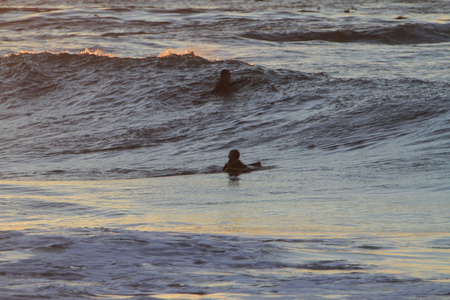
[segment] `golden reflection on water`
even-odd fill
[[[363,224],[367,207],[360,211],[349,199],[332,202],[329,198],[324,206],[321,198],[295,197],[288,193],[274,193],[260,192],[259,183],[244,179],[230,186],[224,174],[209,176],[187,176],[125,180],[97,181],[0,181],[0,222],[1,230],[19,230],[54,232],[59,234],[66,229],[93,228],[117,228],[142,231],[158,231],[182,233],[240,235],[258,237],[341,240],[331,256],[335,259],[351,260],[358,256],[372,266],[379,266],[371,271],[389,272],[425,278],[427,273],[450,274],[450,264],[447,260],[450,249],[424,248],[424,241],[449,237],[446,233],[429,231],[419,232],[409,231],[406,226],[385,233],[383,221],[367,220],[371,227]],[[303,257],[313,257],[318,260],[327,260],[330,256],[330,249],[293,243],[287,245],[295,253],[301,253]],[[362,215],[363,220],[348,217],[348,207],[355,207],[352,213]],[[373,243],[356,248],[354,244],[361,236],[367,244],[371,239]],[[395,245],[391,248],[379,247],[377,243]],[[288,272],[300,273],[309,271],[297,269]],[[417,249],[408,245],[420,244]],[[336,272],[336,270],[324,270],[321,272]],[[160,298],[171,297],[171,295],[161,295]],[[298,262],[298,256],[293,256],[294,260]],[[201,296],[192,294],[193,299]]]
[[[124,186],[117,186],[114,182],[100,181],[0,181],[1,198],[5,199],[11,208],[3,213],[2,228],[10,230],[21,230],[35,227],[48,229],[66,227],[70,228],[79,227],[98,227],[120,225],[133,223],[137,212],[131,211],[127,196],[128,194]],[[2,187],[7,187],[10,193],[6,195]]]
[[[128,229],[185,232],[261,235],[295,233],[305,230],[309,226],[301,219],[295,220],[295,215],[285,215],[270,199],[261,199],[257,193],[246,191],[249,183],[242,182],[231,191],[226,178],[216,178],[205,184],[205,177],[192,177],[194,178],[179,177],[127,180],[95,181],[0,181],[1,196],[9,204],[9,209],[3,211],[2,228],[9,230],[20,230],[37,227],[41,229],[87,227],[120,227]]]
[[[377,236],[384,235],[417,235],[413,231],[408,233],[405,226],[396,229],[392,223],[387,224],[389,214],[407,211],[402,202],[396,200],[395,205],[387,200],[385,204],[373,201],[369,196],[353,198],[338,196],[334,200],[330,196],[316,195],[298,195],[295,191],[291,192],[278,181],[273,187],[265,181],[240,180],[231,182],[225,174],[182,176],[125,180],[95,181],[0,181],[0,197],[6,201],[6,209],[0,212],[3,216],[0,222],[3,228],[19,230],[36,227],[48,229],[58,227],[120,227],[125,229],[209,233],[291,236],[310,236],[331,235],[342,238],[360,234]]]
[[[303,236],[323,235],[341,237],[357,235],[361,232],[375,236],[386,235],[401,238],[419,234],[408,232],[406,227],[386,232],[384,227],[388,217],[387,213],[401,213],[407,209],[400,200],[393,203],[386,201],[386,205],[371,200],[370,196],[349,198],[339,196],[335,199],[321,195],[298,195],[277,183],[277,187],[271,187],[265,182],[253,182],[249,180],[230,181],[225,174],[215,174],[210,176],[180,176],[126,180],[94,181],[0,181],[0,196],[5,202],[5,209],[0,212],[3,216],[1,221],[3,228],[20,229],[36,227],[111,227],[118,226],[128,229],[208,233]],[[389,229],[393,228],[394,224],[389,224]]]

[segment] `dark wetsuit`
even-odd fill
[[[236,173],[248,171],[248,167],[239,160],[238,160],[233,163],[227,162],[224,166],[222,171],[225,172],[232,173]]]
[[[211,92],[212,93],[229,93],[236,90],[238,86],[236,86],[240,83],[244,82],[244,80],[242,80],[234,82],[230,82],[225,80],[221,78],[215,87]]]

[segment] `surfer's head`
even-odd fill
[[[230,70],[226,69],[225,69],[221,71],[220,75],[222,79],[226,80],[230,80],[231,78],[231,74]]]
[[[233,161],[237,161],[240,157],[240,154],[238,150],[234,149],[230,151],[228,156],[229,160]]]

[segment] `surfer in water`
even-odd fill
[[[222,170],[222,172],[227,172],[231,175],[236,175],[240,173],[245,172],[251,171],[251,169],[249,166],[256,167],[261,167],[261,163],[259,162],[251,164],[248,166],[246,165],[242,163],[239,159],[240,158],[240,154],[238,150],[235,149],[230,151],[228,156],[229,160],[228,161],[224,166]]]
[[[216,86],[215,87],[211,92],[212,93],[229,93],[236,90],[237,89],[239,84],[243,83],[249,80],[248,78],[243,78],[233,82],[231,80],[231,73],[229,70],[225,69],[221,71],[220,75],[220,79]]]

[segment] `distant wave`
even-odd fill
[[[395,45],[396,44],[413,44],[450,42],[450,24],[403,24],[392,27],[387,27],[355,30],[351,29],[346,29],[321,31],[299,32],[289,32],[285,33],[281,32],[249,32],[243,35],[243,37],[252,39],[279,42],[317,41],[326,41],[340,43],[378,43]]]
[[[19,12],[30,12],[34,13],[45,12],[56,10],[56,8],[50,9],[51,8],[47,8],[33,7],[28,6],[26,7],[0,7],[0,14],[12,13]]]

